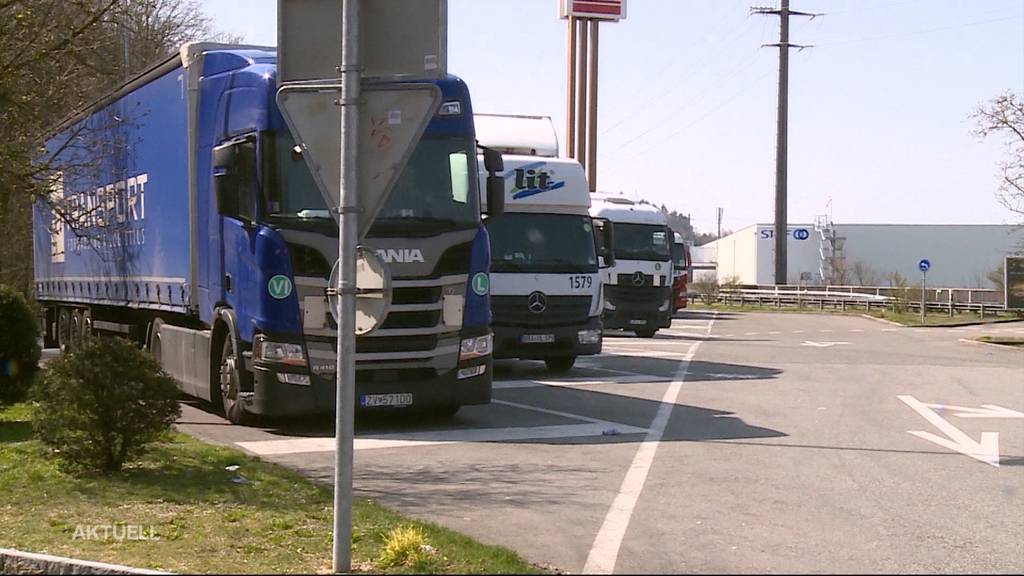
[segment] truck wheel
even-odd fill
[[[557,357],[550,357],[543,359],[548,369],[554,372],[566,372],[572,369],[576,360],[576,356],[561,356]]]
[[[461,407],[459,404],[446,404],[437,407],[431,410],[431,413],[436,416],[442,418],[449,418],[454,417]]]
[[[82,314],[80,310],[76,309],[71,312],[70,335],[70,342],[72,349],[80,347],[83,342],[83,337],[84,331]]]
[[[66,308],[60,308],[57,315],[57,342],[61,353],[66,353],[70,351],[71,347],[71,312]]]
[[[237,367],[238,362],[231,341],[229,334],[224,341],[219,372],[219,398],[225,417],[234,424],[244,425],[252,422],[252,415],[246,411],[240,398],[242,379],[241,370]]]
[[[84,343],[92,337],[93,333],[93,323],[90,309],[85,309],[82,313],[82,319],[80,341]]]
[[[657,328],[648,328],[635,331],[636,335],[641,338],[653,338],[657,332]]]

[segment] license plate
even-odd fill
[[[528,334],[521,336],[521,342],[529,344],[530,343],[552,343],[556,340],[553,334]]]
[[[399,407],[412,405],[414,396],[410,393],[395,393],[393,394],[374,394],[364,395],[360,397],[360,405],[365,408],[372,407],[382,407],[386,406]]]
[[[646,325],[647,321],[644,319],[632,319],[628,322],[632,325]]]

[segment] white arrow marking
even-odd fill
[[[848,345],[850,342],[821,342],[809,341],[805,341],[800,345],[805,346],[809,346],[813,347],[826,348],[837,345]]]
[[[899,395],[898,398],[936,427],[949,438],[945,438],[925,431],[908,431],[908,433],[999,468],[998,432],[982,432],[981,441],[977,442],[937,414],[927,405],[908,395]]]
[[[955,416],[962,418],[1024,418],[1024,413],[995,405],[986,404],[979,408],[964,407],[960,406],[939,404],[924,404],[928,407],[940,411],[953,411]]]

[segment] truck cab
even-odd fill
[[[670,327],[673,310],[673,264],[671,252],[672,237],[665,214],[650,205],[639,203],[620,195],[606,194],[593,194],[590,215],[609,220],[615,227],[614,264],[604,274],[604,309],[602,317],[605,329],[621,329],[635,332],[639,337],[650,338],[660,329]]]
[[[686,308],[687,304],[687,287],[690,275],[691,259],[689,246],[678,232],[673,232],[672,258],[673,262],[673,282],[672,287],[674,306],[675,311]]]
[[[555,157],[557,145],[549,118],[487,115],[477,115],[478,143],[503,153],[504,213],[486,218],[486,223],[491,245],[491,291],[492,327],[495,337],[494,358],[542,359],[551,371],[570,370],[578,356],[600,354],[602,346],[600,263],[603,258],[610,260],[610,227],[590,215],[590,195],[583,168],[576,160]],[[487,175],[481,172],[481,183]]]

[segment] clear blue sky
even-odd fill
[[[1006,156],[1004,144],[975,138],[970,114],[978,105],[1008,89],[1024,95],[1024,0],[792,0],[792,9],[825,13],[824,18],[792,18],[791,42],[815,45],[813,49],[791,52],[789,220],[806,223],[825,211],[830,198],[836,222],[953,223],[1015,223],[1014,216],[997,202],[998,162]],[[778,38],[778,17],[750,15],[748,0],[629,0],[627,20],[601,25],[598,186],[603,191],[621,191],[690,214],[699,231],[713,231],[717,206],[724,207],[724,228],[734,229],[773,219],[777,74],[777,49],[759,47]],[[566,22],[557,18],[557,0],[449,0],[449,70],[468,81],[477,112],[551,115],[564,143]],[[206,0],[202,4],[219,30],[244,35],[246,42],[276,45],[276,2],[272,0]]]

